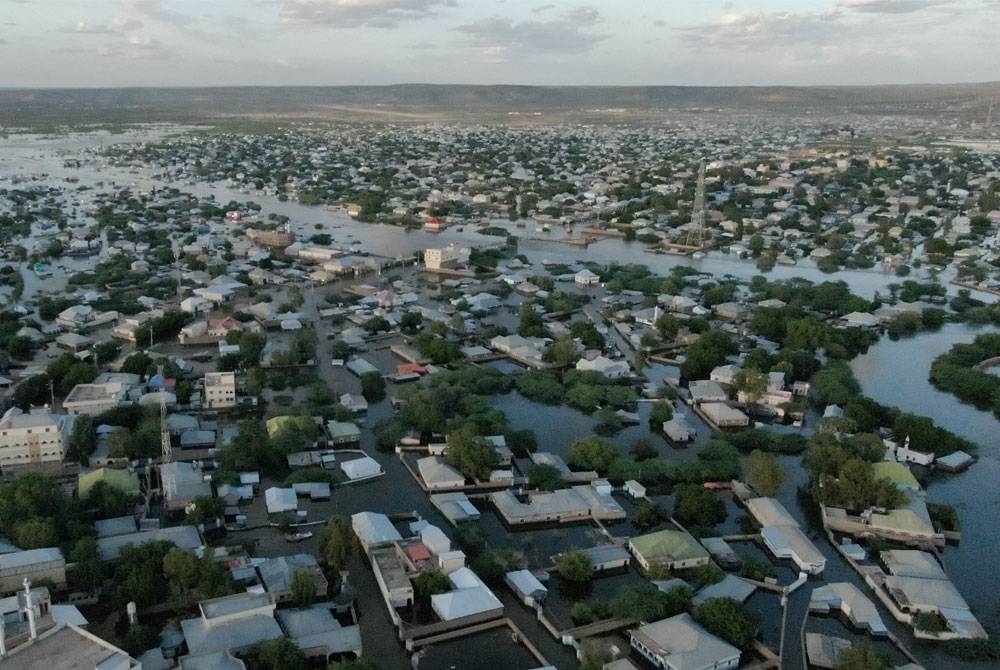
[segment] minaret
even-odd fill
[[[30,640],[37,639],[37,624],[35,618],[34,606],[30,584],[30,579],[26,576],[23,581],[25,592],[25,605],[24,609],[28,619]]]

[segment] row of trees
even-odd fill
[[[715,439],[710,441],[699,451],[696,462],[682,462],[644,453],[645,449],[640,449],[641,458],[631,460],[622,456],[611,441],[599,436],[591,436],[576,440],[568,453],[567,461],[570,466],[579,470],[593,470],[617,482],[634,479],[648,487],[664,489],[672,485],[688,483],[700,484],[707,481],[726,481],[740,477],[740,452],[725,440]]]

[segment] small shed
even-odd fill
[[[277,514],[285,512],[297,510],[297,497],[294,488],[286,488],[270,487],[265,492],[265,502],[267,510],[269,514]]]
[[[547,595],[547,589],[537,578],[537,577],[527,569],[507,572],[505,576],[505,582],[517,596],[521,602],[530,607],[534,607],[543,602]]]
[[[636,480],[629,480],[624,483],[624,491],[631,497],[635,499],[641,499],[646,497],[647,493],[647,489]]]
[[[380,464],[369,456],[365,456],[361,458],[344,461],[339,464],[342,471],[349,479],[353,481],[365,479],[377,476],[383,472]]]

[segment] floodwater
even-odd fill
[[[1000,525],[1000,450],[996,437],[1000,424],[991,411],[981,411],[934,387],[928,380],[930,366],[934,359],[958,343],[969,343],[982,332],[995,332],[995,328],[981,328],[949,323],[939,331],[923,333],[894,342],[885,338],[853,361],[852,366],[864,393],[880,403],[896,406],[908,412],[931,417],[936,423],[976,444],[979,461],[963,474],[933,474],[926,482],[928,501],[953,505],[958,511],[962,528],[962,542],[957,546],[949,546],[942,552],[945,569],[982,623],[992,635],[1000,634],[1000,601],[997,597],[995,566],[983,557],[995,555],[1000,547],[996,530]],[[951,659],[941,658],[940,663],[952,663],[951,667],[967,667]]]
[[[865,393],[878,401],[933,418],[935,422],[979,444],[980,461],[964,474],[931,477],[927,484],[929,500],[956,505],[962,522],[964,542],[943,552],[945,567],[986,628],[1000,634],[1000,617],[991,562],[983,558],[997,553],[1000,517],[1000,451],[994,440],[998,422],[990,412],[981,412],[930,386],[926,377],[932,360],[956,342],[970,342],[980,330],[961,325],[948,325],[940,330],[893,342],[885,338],[851,363]],[[145,132],[77,134],[52,138],[25,135],[0,138],[0,176],[48,173],[48,184],[73,187],[62,180],[67,176],[78,177],[81,185],[135,184],[135,188],[170,185],[220,202],[253,200],[263,205],[262,216],[273,213],[288,215],[296,232],[304,237],[314,233],[318,224],[341,245],[360,240],[365,251],[388,257],[407,256],[426,247],[452,243],[471,245],[495,241],[466,225],[461,233],[453,228],[438,234],[356,222],[342,213],[229,189],[221,184],[162,184],[150,170],[131,170],[88,164],[79,169],[63,167],[63,160],[89,147],[124,141],[151,141],[172,131],[160,126]],[[644,263],[660,274],[678,265],[746,279],[760,273],[752,262],[714,251],[701,260],[644,253],[640,243],[604,239],[586,249],[557,242],[563,231],[541,232],[497,222],[518,236],[550,238],[554,241],[522,239],[518,249],[533,261],[546,259],[571,265],[582,258],[603,263]],[[416,512],[445,529],[448,525],[393,455],[375,453],[372,431],[364,430],[361,445],[385,467],[386,477],[370,483],[336,491],[331,502],[314,505],[313,520],[370,509],[393,513]],[[495,406],[507,414],[512,428],[535,429],[540,448],[565,456],[574,439],[592,434],[595,421],[572,408],[539,405],[514,392],[494,399]],[[357,589],[366,647],[388,667],[407,667],[406,657],[397,641],[371,573],[362,560],[355,560],[349,582]],[[570,545],[594,543],[595,535],[589,527],[577,527],[508,533],[486,509],[482,527],[491,546],[511,545],[528,559],[530,568],[543,567],[547,559]],[[822,582],[850,581],[869,591],[822,537],[817,534],[817,545],[829,560],[824,577],[812,580],[792,597],[786,627],[785,668],[802,668],[799,633],[811,589]],[[793,267],[778,266],[766,276],[773,279],[804,277],[814,281],[843,280],[859,295],[870,297],[898,279],[878,269],[843,271],[830,275],[820,272],[810,260]],[[557,668],[573,667],[571,652],[544,633],[530,612],[500,589],[509,614]],[[790,478],[777,497],[813,534],[817,531],[815,514],[797,492],[808,481],[797,457],[781,458]],[[944,656],[931,645],[917,643],[883,611],[883,618],[929,668],[987,668],[989,664],[964,663]],[[41,280],[25,269],[25,299],[39,292],[63,289],[66,276],[89,261],[65,259],[50,279]],[[445,645],[428,653],[427,667],[473,667],[482,663],[475,653]],[[771,644],[780,633],[780,612],[776,597],[759,594],[749,604],[766,616],[765,636]],[[686,449],[673,450],[660,438],[653,438],[664,457],[693,459],[709,432],[692,413],[688,419],[699,424],[699,439]],[[613,439],[623,456],[638,437],[650,435],[645,421],[650,405],[640,404],[641,425],[620,431]],[[263,540],[271,554],[318,551],[318,539],[291,546],[275,537]],[[810,619],[809,629],[862,640],[835,621]],[[392,412],[387,401],[371,407],[367,427]],[[481,636],[472,647],[490,647],[490,636]],[[609,529],[618,535],[630,532],[629,523]],[[924,278],[923,271],[914,271],[912,279]]]

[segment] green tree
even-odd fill
[[[759,371],[751,369],[743,369],[733,378],[733,386],[736,391],[745,393],[748,399],[749,403],[754,404],[767,391],[768,385],[768,376]]]
[[[21,548],[26,550],[56,546],[58,539],[56,530],[52,523],[46,520],[36,518],[25,521],[17,526],[14,536],[15,543]]]
[[[91,364],[83,362],[79,362],[70,366],[63,376],[58,385],[59,390],[64,394],[68,394],[73,388],[79,384],[88,384],[94,381],[98,371]]]
[[[89,464],[89,458],[96,447],[97,438],[94,418],[88,414],[76,416],[73,424],[73,428],[69,444],[70,448],[67,456],[75,459],[85,466]]]
[[[594,436],[577,439],[570,449],[567,460],[568,464],[575,468],[582,470],[592,470],[604,475],[610,470],[613,463],[618,459],[618,455],[612,443],[606,439]]]
[[[121,550],[114,572],[114,599],[117,606],[123,607],[128,601],[133,601],[141,608],[164,602],[168,592],[168,583],[163,574],[163,562],[166,555],[175,545],[169,542],[161,541],[146,543],[139,547],[128,545]]]
[[[575,362],[579,357],[574,340],[568,336],[561,336],[547,346],[543,353],[543,361],[557,365],[569,365]]]
[[[758,632],[759,616],[740,602],[727,598],[711,598],[695,608],[692,614],[694,619],[708,631],[720,637],[739,649],[746,650],[750,648]]]
[[[417,334],[422,327],[423,321],[423,317],[421,313],[408,311],[401,316],[400,323],[400,329],[403,333],[411,336]]]
[[[137,623],[129,626],[122,640],[122,646],[129,655],[138,656],[157,645],[159,640],[158,628]]]
[[[553,372],[537,370],[518,374],[514,380],[518,391],[530,400],[546,404],[561,404],[565,394],[565,389]]]
[[[841,655],[835,670],[887,670],[890,666],[886,660],[871,647],[864,644],[852,646]]]
[[[795,350],[805,350],[812,351],[822,344],[825,332],[823,325],[817,319],[810,317],[788,321],[786,327],[786,336],[784,344],[787,348]]]
[[[747,474],[748,482],[761,496],[770,497],[776,495],[786,476],[782,467],[772,455],[759,450],[754,450],[749,456],[747,466]]]
[[[636,513],[634,522],[636,527],[642,531],[646,532],[666,521],[669,517],[665,510],[659,505],[649,500],[645,500],[640,503]]]
[[[672,341],[676,338],[680,330],[681,322],[674,316],[670,314],[663,314],[655,321],[655,328],[663,339]]]
[[[121,368],[121,372],[140,375],[145,375],[154,365],[153,360],[149,355],[144,352],[137,352],[127,357],[122,364]]]
[[[88,492],[83,502],[86,506],[87,510],[92,511],[97,519],[103,519],[122,516],[128,513],[129,502],[126,493],[105,481],[96,481]]]
[[[652,440],[647,437],[640,437],[632,446],[631,452],[635,460],[639,462],[655,458],[659,455],[658,451]]]
[[[99,556],[96,537],[88,535],[77,540],[69,554],[69,560],[74,565],[71,575],[73,584],[85,590],[92,590],[102,581],[104,574],[103,564]]]
[[[317,577],[309,570],[298,569],[293,572],[291,583],[291,598],[296,607],[307,607],[311,605],[316,597],[317,585]]]
[[[574,549],[560,555],[557,560],[555,566],[556,570],[562,578],[572,582],[589,582],[593,577],[595,568],[589,556],[581,550]]]
[[[328,521],[321,538],[321,548],[323,557],[329,569],[337,571],[345,570],[354,554],[356,547],[356,541],[350,522],[342,517],[333,517]]]
[[[726,512],[725,504],[716,496],[714,492],[697,484],[683,484],[675,487],[675,506],[674,515],[682,524],[695,527],[708,529],[713,527],[725,520]]]
[[[307,658],[298,646],[290,638],[281,637],[276,639],[258,642],[248,649],[243,656],[249,670],[305,670],[309,667]]]
[[[162,573],[171,583],[178,592],[185,592],[196,587],[200,576],[199,558],[192,552],[183,550],[175,546],[169,549],[163,558],[162,565]]]
[[[570,332],[573,338],[579,339],[582,345],[587,348],[596,349],[602,349],[605,345],[605,341],[603,337],[592,322],[588,321],[574,321],[570,327]]]
[[[380,316],[374,316],[363,323],[361,327],[370,334],[374,334],[390,330],[391,326],[388,320]]]
[[[415,346],[428,361],[436,365],[444,365],[460,359],[462,356],[459,345],[455,342],[451,342],[443,337],[427,333],[416,336],[413,341]]]
[[[193,500],[194,509],[187,513],[187,521],[193,524],[202,524],[212,522],[222,517],[224,509],[224,502],[220,499],[209,496],[199,496]]]
[[[456,468],[467,477],[484,481],[489,479],[490,473],[498,466],[498,458],[494,446],[478,435],[470,425],[466,425],[448,435],[448,445],[445,455],[449,464]]]
[[[518,334],[524,337],[544,337],[547,335],[542,318],[528,302],[521,305],[519,312],[519,321]]]
[[[451,589],[450,583],[447,577],[439,571],[435,570],[422,572],[416,577],[412,579],[415,600],[427,606],[430,602],[431,596],[447,592]]]
[[[701,334],[700,338],[689,346],[685,354],[685,360],[681,366],[681,372],[685,379],[690,380],[706,379],[714,367],[724,364],[728,356],[737,353],[738,349],[729,335],[721,331],[712,330]]]
[[[649,422],[650,430],[657,432],[662,431],[662,424],[673,419],[673,404],[668,400],[660,400],[653,404],[649,417]]]
[[[528,467],[525,474],[528,482],[531,486],[543,491],[553,491],[563,487],[564,484],[561,472],[556,468],[550,465],[542,464],[534,464]]]
[[[386,394],[386,384],[384,379],[379,372],[374,371],[364,373],[361,377],[362,395],[370,402],[378,402],[385,398]]]
[[[675,587],[667,592],[662,592],[656,587],[649,583],[644,583],[637,586],[628,586],[619,588],[610,604],[611,614],[616,617],[623,618],[638,618],[643,621],[656,621],[680,614],[690,608],[693,593],[690,588],[684,585]]]
[[[246,379],[246,389],[249,394],[255,396],[260,396],[267,383],[267,377],[265,371],[258,367],[252,367],[247,370]]]
[[[33,405],[37,405],[47,402],[50,397],[50,377],[45,373],[32,376],[21,382],[14,390],[12,397],[12,404],[23,410],[28,410]]]
[[[768,561],[751,556],[744,559],[741,566],[741,575],[746,578],[762,582],[768,578],[776,576],[776,572],[773,567]]]

